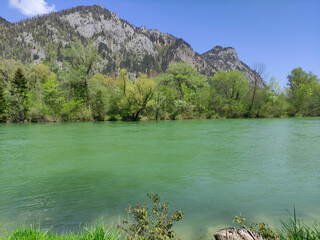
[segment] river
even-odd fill
[[[79,230],[79,224],[93,223],[103,218],[106,224],[116,225],[121,219],[128,204],[143,203],[147,202],[146,192],[158,193],[163,201],[169,202],[169,210],[183,210],[184,219],[174,227],[182,239],[194,239],[201,234],[209,235],[220,228],[231,225],[235,215],[241,214],[247,218],[249,224],[253,221],[264,221],[277,226],[280,219],[288,216],[287,210],[292,211],[295,205],[299,217],[304,221],[311,222],[320,217],[320,118],[298,118],[294,119],[247,119],[161,121],[81,123],[0,124],[0,228],[9,231],[19,226],[32,224],[56,231]]]

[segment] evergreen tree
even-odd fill
[[[16,121],[20,122],[25,120],[27,117],[28,108],[27,95],[28,90],[27,85],[27,81],[21,69],[22,68],[18,68],[15,73],[15,75],[11,83],[11,87],[10,94],[8,110],[8,116],[10,120],[16,122]]]
[[[94,119],[95,120],[99,121],[103,121],[105,117],[106,113],[105,105],[103,101],[102,91],[100,90],[99,89],[93,98],[92,101],[92,116]]]
[[[6,100],[4,94],[4,89],[1,83],[0,84],[0,122],[5,121],[6,119],[6,115],[5,117],[6,111]]]
[[[15,88],[20,95],[24,98],[26,98],[26,95],[28,90],[27,85],[27,81],[23,73],[21,68],[18,68],[15,73],[15,75],[12,82],[13,88]]]

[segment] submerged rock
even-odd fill
[[[231,228],[227,228],[219,230],[214,236],[216,240],[265,240],[260,234],[253,231],[248,230],[247,228],[243,227],[239,229],[233,228],[235,227],[229,227]]]

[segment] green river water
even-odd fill
[[[80,224],[93,223],[102,218],[106,224],[117,224],[128,204],[142,203],[147,202],[146,192],[158,193],[163,201],[168,201],[170,210],[182,210],[185,218],[175,226],[178,235],[184,239],[194,239],[201,234],[211,234],[218,229],[232,224],[233,217],[242,213],[250,222],[259,220],[277,225],[280,219],[288,216],[287,209],[291,211],[295,205],[299,217],[309,223],[320,218],[320,118],[299,118],[297,119],[250,119],[162,121],[83,123],[9,124],[0,124],[0,228],[9,231],[19,226],[32,224],[56,231],[77,231]]]

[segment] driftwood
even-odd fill
[[[233,228],[235,227],[229,227],[231,228],[222,229],[217,232],[216,233],[214,236],[216,240],[265,240],[260,234],[253,231],[251,231],[244,227],[242,227],[239,229]]]

